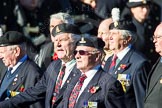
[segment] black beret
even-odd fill
[[[55,36],[62,33],[67,33],[80,34],[80,30],[79,30],[78,26],[77,26],[73,24],[70,24],[64,23],[62,24],[57,25],[53,28],[52,33],[52,35]]]
[[[76,46],[86,46],[93,47],[98,49],[103,50],[103,49],[105,45],[104,41],[100,38],[94,36],[86,37],[82,36],[82,37],[76,44]]]
[[[0,46],[4,46],[15,45],[21,44],[21,43],[26,41],[25,36],[22,36],[24,35],[19,32],[15,31],[9,31],[7,32],[3,35],[0,37]]]
[[[149,5],[151,2],[151,0],[129,0],[129,2],[127,2],[127,5],[129,8],[134,7],[145,5]]]
[[[121,21],[114,22],[110,24],[109,28],[110,30],[113,29],[126,30],[133,31],[131,32],[136,32],[136,27],[131,20],[119,20]]]

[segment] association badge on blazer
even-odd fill
[[[84,101],[83,106],[83,108],[97,108],[98,104],[97,102],[91,101]]]
[[[13,86],[17,84],[16,83],[18,80],[18,74],[17,74],[14,79],[12,84]]]

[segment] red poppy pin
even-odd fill
[[[101,87],[97,86],[92,86],[91,88],[90,86],[89,92],[92,94],[96,93],[99,89]]]
[[[21,92],[23,92],[25,90],[24,85],[21,85],[20,89],[18,90]]]
[[[57,53],[54,53],[52,59],[54,60],[58,60],[58,58]]]
[[[126,64],[122,64],[121,63],[120,68],[124,70],[125,68],[126,70],[127,65]]]

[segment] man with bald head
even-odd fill
[[[161,102],[162,96],[162,91],[161,93],[162,87],[162,70],[161,72],[162,68],[162,23],[160,23],[157,27],[154,33],[153,40],[153,42],[155,46],[155,50],[160,56],[156,63],[154,65],[147,80],[147,84],[146,95],[145,99],[144,108],[161,108],[162,104]]]
[[[105,54],[104,60],[106,61],[108,58],[109,57],[112,55],[112,52],[109,48],[109,41],[108,43],[109,39],[109,25],[113,22],[112,19],[113,18],[110,18],[106,19],[102,21],[101,22],[98,29],[98,35],[97,36],[103,40],[105,42],[104,51],[106,55]]]

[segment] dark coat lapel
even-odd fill
[[[161,76],[162,78],[162,73],[157,75],[153,81],[154,82],[150,82],[152,76],[154,71],[155,71],[156,67],[157,66],[160,60],[158,60],[158,61],[155,65],[151,71],[151,73],[149,75],[149,80],[147,80],[148,82],[147,81],[147,86],[149,89],[148,88],[146,99],[147,97],[151,92],[155,86],[160,80]],[[162,70],[162,64],[159,64],[160,65],[158,70]]]
[[[15,77],[13,81],[10,85],[12,86],[10,86],[11,88],[10,89],[14,90],[19,87],[20,87],[21,84],[22,86],[21,82],[22,84],[27,68],[28,70],[29,62],[27,60],[19,66],[15,71],[16,76]],[[13,74],[14,74],[14,73],[13,72]],[[17,79],[17,80],[16,81],[16,79]]]
[[[1,74],[0,77],[0,86],[7,72],[7,66],[6,69],[2,70],[2,72],[0,74]]]
[[[46,73],[49,73],[50,78],[48,86],[49,88],[48,87],[49,92],[48,90],[48,96],[47,96],[49,99],[50,101],[53,95],[55,85],[57,77],[59,73],[61,66],[61,62],[62,64],[61,60],[57,60],[59,61],[54,61],[49,70],[47,70],[48,72]]]

